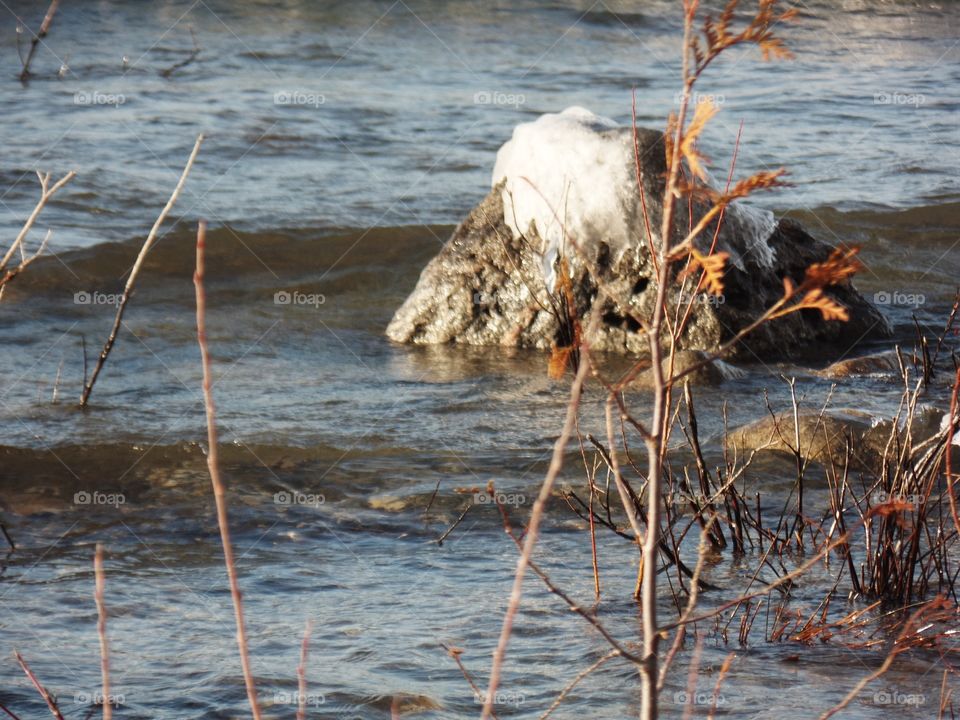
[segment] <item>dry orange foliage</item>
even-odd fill
[[[724,288],[723,280],[726,263],[729,258],[729,253],[723,252],[718,252],[707,254],[700,253],[695,247],[691,246],[689,252],[691,262],[680,276],[681,279],[686,276],[693,273],[698,267],[703,269],[702,284],[709,293],[716,296],[722,295]]]
[[[716,115],[719,109],[712,101],[697,103],[694,116],[681,139],[681,152],[691,172],[703,182],[707,179],[706,171],[701,161],[707,161],[697,149],[696,144],[697,138],[711,118]]]
[[[824,320],[835,320],[848,321],[849,313],[845,307],[825,294],[821,288],[813,288],[804,295],[799,302],[772,316],[774,318],[803,309],[812,309],[819,310]],[[793,294],[792,282],[788,278],[784,278],[785,291],[788,296]]]
[[[561,305],[566,314],[566,319],[570,332],[570,344],[561,346],[554,343],[548,365],[548,376],[552,379],[562,379],[568,366],[576,362],[578,352],[581,340],[581,330],[570,278],[569,266],[565,258],[561,258],[558,273],[558,282],[562,301]]]
[[[806,269],[803,286],[807,285],[820,287],[842,283],[852,277],[862,268],[862,264],[857,257],[859,250],[858,246],[835,248],[826,261],[812,264]]]
[[[758,9],[744,29],[736,33],[730,31],[740,0],[730,0],[716,21],[709,15],[704,21],[702,38],[693,38],[691,43],[696,65],[697,74],[701,73],[713,59],[723,51],[733,46],[748,43],[757,45],[760,49],[763,59],[789,59],[793,57],[780,38],[774,36],[773,29],[777,24],[789,21],[796,17],[797,11],[793,8],[780,12],[776,10],[777,0],[760,0]]]
[[[814,309],[820,311],[824,320],[836,320],[847,321],[849,317],[848,310],[838,302],[823,293],[824,288],[845,282],[861,269],[862,264],[856,256],[859,251],[859,247],[836,248],[825,261],[810,265],[805,272],[804,280],[797,286],[788,278],[784,278],[784,302],[803,293],[799,301],[773,314],[770,319],[776,318],[801,309]]]

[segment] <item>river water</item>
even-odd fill
[[[509,590],[516,555],[493,506],[476,504],[442,547],[435,541],[472,500],[459,490],[495,484],[516,501],[515,523],[528,511],[562,421],[568,388],[547,378],[542,354],[483,349],[397,347],[382,330],[455,224],[487,191],[496,151],[517,123],[575,104],[626,122],[636,87],[638,123],[658,127],[675,104],[680,11],[674,2],[198,2],[64,2],[33,62],[33,79],[18,82],[17,18],[36,31],[46,5],[13,1],[1,7],[0,94],[8,113],[0,124],[0,227],[12,239],[38,196],[35,170],[79,174],[45,210],[29,245],[52,228],[50,252],[8,287],[0,305],[0,518],[17,544],[0,576],[0,701],[25,718],[47,712],[11,657],[17,647],[71,717],[84,717],[100,682],[91,557],[97,541],[106,546],[108,620],[118,718],[220,718],[243,716],[245,702],[202,442],[205,434],[191,278],[196,221],[209,219],[209,329],[232,522],[258,684],[269,717],[292,717],[300,637],[308,617],[314,625],[307,673],[312,717],[384,718],[398,695],[410,717],[474,717],[480,706],[441,644],[464,648],[463,662],[484,683]],[[857,287],[882,303],[902,344],[913,345],[915,320],[931,336],[945,323],[960,272],[960,134],[960,5],[948,2],[812,2],[781,32],[798,56],[791,63],[761,64],[755,51],[733,53],[718,64],[701,89],[722,107],[704,143],[722,175],[743,121],[738,173],[785,165],[795,186],[756,201],[794,216],[825,241],[861,243],[866,266]],[[814,716],[837,701],[883,657],[834,645],[755,644],[745,648],[709,640],[703,650],[701,689],[709,690],[727,652],[738,652],[718,705],[726,717]],[[567,681],[606,651],[604,643],[531,579],[508,659],[500,717],[539,717]],[[780,373],[796,374],[804,403],[815,408],[829,393],[829,383],[788,365],[756,364],[747,375],[701,398],[701,429],[716,460],[724,402],[732,425],[764,416],[763,390],[777,408],[789,397]],[[137,288],[113,354],[84,413],[76,408],[84,372],[82,341],[92,362],[110,327],[117,292],[200,132],[207,135],[194,171]],[[846,711],[846,717],[934,716],[942,675],[936,657],[908,655]],[[539,558],[557,582],[584,603],[593,597],[589,541],[581,524],[560,501],[553,503]],[[633,669],[613,661],[572,693],[555,717],[634,716],[640,694]],[[601,536],[602,619],[628,641],[639,637],[639,620],[630,596],[636,565],[629,543]],[[894,412],[900,388],[887,378],[865,378],[836,387],[832,404],[881,416]],[[789,485],[789,464],[768,463],[749,480],[775,508]],[[680,717],[690,653],[682,653],[665,695],[665,714]],[[724,559],[709,570],[714,584],[738,588],[754,564]],[[584,408],[584,427],[599,434],[597,396]],[[823,593],[798,589],[795,607],[811,611]],[[563,485],[583,487],[573,447]],[[923,704],[886,701],[921,695]]]

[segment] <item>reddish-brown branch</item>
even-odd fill
[[[957,367],[956,376],[952,391],[948,421],[948,428],[946,436],[945,461],[945,467],[948,495],[951,514],[956,530],[960,534],[960,521],[954,489],[954,477],[952,467],[953,441],[954,440],[958,409],[958,393],[960,393],[960,367]]]
[[[212,391],[212,373],[206,333],[206,297],[203,283],[206,228],[206,222],[201,220],[198,231],[195,275],[197,334],[203,373],[203,392],[206,415],[208,442],[207,462],[216,504],[217,518],[234,609],[237,642],[248,699],[254,720],[262,720],[254,680],[250,665],[241,591],[239,585],[229,527],[226,490],[220,474],[218,459],[218,438],[216,426],[215,407]]]
[[[532,510],[525,537],[522,552],[518,561],[511,593],[497,646],[494,652],[488,687],[481,714],[481,720],[485,720],[490,717],[514,620],[520,604],[523,582],[535,546],[539,536],[539,530],[545,507],[550,498],[556,480],[563,466],[563,458],[567,443],[572,435],[575,417],[578,411],[582,387],[590,366],[588,356],[584,353],[572,385],[563,429],[555,444],[551,463]]]
[[[15,658],[26,675],[47,705],[50,711],[56,720],[65,720],[56,702],[46,688],[41,684],[19,652],[15,651]]]
[[[102,703],[104,720],[112,720],[112,701],[110,681],[109,647],[106,632],[106,609],[104,597],[105,583],[103,564],[103,547],[99,542],[96,546],[94,561],[95,581],[95,603],[97,608],[98,618],[97,628],[100,648],[102,685]]]
[[[312,629],[312,622],[308,619],[305,625],[304,635],[301,646],[300,660],[297,670],[299,696],[298,701],[297,720],[305,720],[306,716],[306,694],[307,690],[306,679],[306,670],[310,637]]]
[[[24,60],[20,78],[21,82],[25,82],[31,74],[29,68],[37,48],[39,44],[46,36],[52,23],[54,16],[58,8],[60,0],[52,0],[50,5],[38,31],[31,40],[31,46],[26,59]]]

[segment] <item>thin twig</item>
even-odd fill
[[[958,414],[958,395],[960,395],[960,367],[958,367],[952,390],[948,418],[948,427],[946,437],[945,462],[945,472],[947,483],[947,490],[951,515],[957,532],[960,533],[960,516],[958,512],[956,499],[954,491],[954,474],[952,466],[953,445]]]
[[[717,516],[713,514],[701,531],[698,554],[698,560],[691,583],[691,587],[686,607],[680,618],[680,625],[677,629],[671,648],[661,664],[657,686],[657,692],[661,692],[665,684],[668,671],[676,654],[682,645],[686,629],[684,623],[692,614],[696,607],[699,595],[700,585],[700,577],[710,546],[708,540],[712,526]]]
[[[26,675],[46,703],[53,716],[58,720],[65,720],[56,702],[47,689],[41,684],[19,652],[15,650],[15,658]]]
[[[59,396],[59,388],[62,376],[62,372],[65,359],[62,358],[57,370],[54,382],[51,399],[51,404],[54,405],[58,404]]]
[[[212,391],[212,372],[207,340],[205,317],[206,299],[203,282],[206,221],[201,221],[198,229],[196,267],[194,278],[197,310],[197,334],[203,372],[203,392],[206,415],[208,440],[207,463],[216,503],[217,518],[234,608],[237,642],[247,694],[254,720],[261,720],[254,679],[250,666],[241,592],[237,576],[229,527],[226,490],[219,471],[215,406]],[[199,138],[190,162],[199,147]]]
[[[565,423],[561,433],[555,444],[550,466],[532,510],[524,541],[523,551],[518,560],[513,584],[507,610],[505,614],[498,643],[493,655],[493,659],[487,692],[481,714],[481,720],[486,720],[490,715],[514,621],[521,599],[523,580],[539,535],[539,529],[545,507],[551,496],[553,487],[563,465],[563,458],[567,443],[572,433],[581,395],[582,387],[590,366],[590,360],[584,354],[572,385]]]
[[[457,519],[453,523],[437,540],[437,544],[441,547],[447,538],[462,521],[474,505],[474,503],[470,502],[466,506]]]
[[[23,243],[47,203],[59,190],[77,176],[75,171],[70,171],[51,186],[49,173],[42,173],[38,171],[37,175],[41,186],[41,196],[23,225],[17,236],[0,261],[0,294],[7,284],[39,256],[45,248],[50,236],[49,232],[37,251],[32,256],[26,256],[23,252]],[[19,249],[21,256],[21,263],[15,268],[7,270],[11,259]]]
[[[0,704],[0,709],[4,712],[11,718],[14,720],[20,720],[20,718],[5,706],[2,704]]]
[[[112,701],[110,685],[110,671],[108,639],[106,633],[106,609],[104,599],[105,582],[103,564],[103,546],[99,542],[96,546],[94,561],[95,581],[95,600],[98,616],[97,630],[99,639],[101,662],[103,719],[108,720],[112,719]]]
[[[192,63],[198,56],[201,50],[192,27],[189,30],[193,44],[193,49],[190,55],[186,58],[159,72],[160,77],[169,78],[175,72]]]
[[[298,700],[297,720],[305,720],[306,716],[306,695],[307,691],[306,678],[306,670],[310,637],[312,630],[312,621],[308,618],[305,624],[304,634],[301,646],[300,661],[297,668],[298,686],[299,695]]]
[[[912,631],[916,622],[929,607],[924,605],[909,617],[903,629],[894,640],[889,653],[879,668],[861,679],[839,703],[819,716],[819,720],[826,720],[847,707],[868,684],[885,674],[898,656],[909,648],[909,646],[898,647],[899,643]]]
[[[98,376],[112,349],[117,337],[125,310],[139,274],[147,255],[154,245],[159,229],[176,202],[189,174],[204,138],[201,133],[197,138],[186,165],[174,190],[147,237],[132,268],[119,303],[113,325],[95,366],[89,382],[85,384],[80,403],[80,407],[86,407],[91,393]]]
[[[3,535],[10,547],[11,551],[15,551],[16,547],[15,543],[9,533],[7,529],[3,523],[0,523],[0,531]]]
[[[714,688],[709,716],[707,720],[714,720],[719,702],[720,690],[723,681],[729,670],[736,655],[731,652],[727,656],[721,666],[715,683]]]
[[[616,657],[620,656],[620,652],[614,649],[601,657],[587,668],[583,670],[571,681],[563,689],[547,710],[540,716],[539,720],[544,720],[550,716],[560,705],[569,693],[585,678],[609,660]]]
[[[60,0],[52,0],[38,32],[31,40],[31,46],[27,56],[23,62],[22,71],[20,75],[21,82],[26,82],[30,75],[29,68],[39,43],[46,37],[58,7]]]
[[[455,662],[469,685],[474,692],[475,698],[479,700],[482,696],[482,692],[475,682],[472,676],[467,669],[460,658],[460,656],[464,651],[460,648],[447,646],[446,644],[441,643],[441,646]],[[491,715],[495,720],[499,720],[495,712],[491,711]]]

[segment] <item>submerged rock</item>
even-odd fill
[[[900,363],[895,349],[883,352],[841,360],[813,373],[821,377],[832,379],[844,379],[852,377],[869,376],[900,377]],[[902,355],[905,366],[909,367],[916,359],[912,353],[903,352]]]
[[[727,438],[727,446],[742,454],[757,450],[771,451],[793,455],[797,446],[797,432],[795,428],[799,425],[799,449],[802,457],[826,465],[835,464],[842,467],[848,439],[851,445],[851,458],[858,467],[865,467],[873,457],[872,451],[869,458],[864,456],[863,438],[871,428],[868,417],[809,411],[801,411],[795,424],[793,412],[785,412],[764,418],[732,431]]]
[[[567,324],[557,291],[558,258],[567,260],[576,310],[582,318],[599,302],[602,322],[590,340],[593,350],[648,355],[647,340],[635,318],[648,315],[657,297],[635,167],[633,131],[576,107],[517,127],[512,138],[498,153],[491,192],[473,209],[440,252],[424,269],[416,286],[387,327],[388,337],[404,343],[457,343],[545,348],[569,343]],[[784,277],[800,283],[809,264],[825,260],[833,248],[809,235],[798,223],[733,202],[717,235],[717,249],[730,254],[722,297],[700,295],[679,345],[685,350],[713,351],[758,317],[782,295]],[[891,334],[887,320],[848,282],[828,288],[828,294],[849,309],[850,322],[825,322],[818,311],[800,311],[760,327],[732,352],[730,357],[821,359],[847,352],[854,343]],[[637,137],[645,205],[654,242],[661,223],[666,164],[662,133],[639,129]],[[681,202],[676,221],[676,237],[682,237],[690,222],[687,205]],[[708,252],[717,226],[712,224],[695,243],[702,252]],[[687,301],[676,287],[669,302]],[[691,211],[696,218],[705,208],[694,206]]]
[[[898,424],[897,433],[893,432],[893,420],[873,421],[869,415],[853,410],[835,410],[827,412],[803,411],[798,413],[800,457],[829,466],[843,467],[849,442],[851,467],[857,470],[877,472],[886,449],[889,443],[895,456],[907,439],[903,421]],[[726,439],[727,448],[743,455],[755,450],[794,455],[797,437],[793,412],[783,412],[754,422],[731,431]],[[929,440],[945,428],[941,427],[944,414],[941,410],[927,406],[916,409],[910,428],[910,441],[914,447]]]

